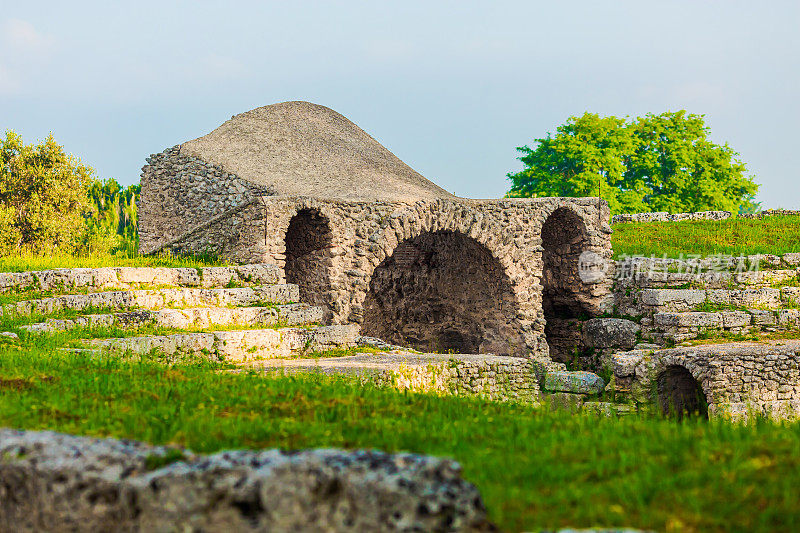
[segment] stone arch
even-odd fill
[[[290,219],[284,236],[285,254],[284,270],[287,283],[293,283],[298,285],[302,302],[314,305],[328,306],[330,302],[333,236],[329,218],[320,212],[318,208],[301,206]]]
[[[660,410],[664,415],[682,418],[686,416],[696,416],[708,418],[709,406],[707,397],[701,384],[685,366],[674,364],[665,366],[656,376],[656,397]]]
[[[577,350],[582,350],[581,333],[576,321],[592,315],[594,310],[592,294],[580,277],[580,255],[591,248],[591,241],[586,223],[581,216],[567,206],[560,206],[553,210],[547,217],[541,228],[542,252],[542,309],[545,321],[545,334],[550,350],[550,356],[557,360],[566,362],[574,359]]]
[[[362,334],[422,350],[461,353],[487,353],[523,355],[527,352],[524,323],[518,319],[519,304],[506,269],[487,246],[466,233],[449,229],[425,230],[419,222],[409,235],[402,229],[402,237],[372,273],[363,307]]]

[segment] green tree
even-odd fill
[[[86,226],[85,215],[89,206],[88,189],[94,181],[93,170],[65,152],[55,141],[51,135],[39,145],[25,145],[20,136],[11,131],[7,131],[4,139],[0,139],[0,253],[9,253],[15,251],[28,251],[40,253],[59,250],[72,253],[82,246]]]
[[[709,128],[705,125],[703,116],[679,111],[657,115],[651,114],[631,120],[586,113],[580,117],[572,117],[553,134],[538,140],[535,148],[524,146],[517,149],[524,154],[519,158],[525,166],[521,172],[507,174],[512,183],[508,196],[516,197],[567,196],[596,196],[599,187],[601,196],[609,202],[612,213],[652,211],[680,212],[684,211],[727,210],[735,212],[752,211],[758,207],[753,200],[758,188],[751,177],[745,176],[746,168],[728,144],[718,145],[708,140]]]
[[[131,252],[136,252],[138,237],[138,202],[140,191],[140,185],[136,184],[123,188],[114,178],[101,181],[95,181],[89,188],[89,195],[91,199],[90,215],[87,221],[90,232],[98,236],[99,241],[103,238],[112,239],[115,247]]]

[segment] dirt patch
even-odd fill
[[[10,390],[19,392],[20,391],[27,390],[33,387],[39,382],[51,382],[55,381],[55,378],[51,376],[43,376],[45,377],[31,379],[15,378],[4,378],[0,377],[0,391]]]
[[[26,390],[33,387],[33,383],[27,380],[19,378],[13,379],[8,379],[0,378],[0,391],[9,390],[15,391],[19,391]]]

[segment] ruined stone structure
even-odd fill
[[[459,199],[419,175],[346,118],[327,108],[304,102],[287,102],[239,114],[208,135],[151,156],[143,169],[140,214],[140,244],[142,252],[217,253],[241,263],[273,263],[283,268],[283,281],[298,284],[303,303],[324,306],[328,323],[360,323],[363,334],[428,351],[525,355],[569,352],[569,336],[562,331],[571,318],[600,315],[609,303],[610,281],[604,276],[582,276],[578,267],[611,257],[608,205],[593,198],[570,199],[562,198],[483,200]]]

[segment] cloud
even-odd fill
[[[29,22],[19,19],[9,19],[3,24],[2,33],[2,38],[4,47],[7,51],[12,53],[36,56],[46,56],[52,51],[54,43],[54,39],[50,36],[37,31],[35,27]]]

